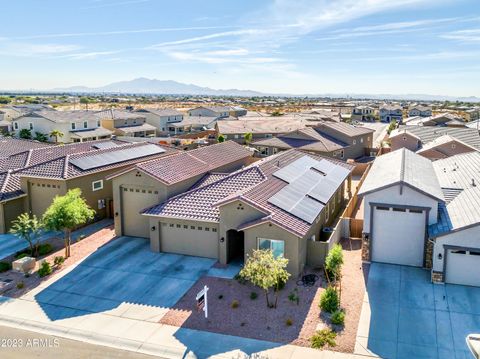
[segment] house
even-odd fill
[[[168,157],[138,164],[134,167],[115,174],[108,178],[112,180],[115,218],[115,228],[117,235],[125,235],[148,238],[150,231],[148,224],[148,218],[140,215],[141,210],[164,201],[173,196],[186,191],[200,181],[205,183],[221,177],[250,163],[252,154],[242,146],[232,141],[227,142],[178,153]]]
[[[300,129],[275,137],[259,140],[252,143],[251,146],[257,149],[260,156],[266,156],[273,155],[279,152],[293,148],[300,149],[312,153],[320,154],[324,156],[335,158],[342,160],[359,158],[365,156],[373,146],[373,130],[361,127],[357,127],[344,123],[333,123],[327,122],[318,124],[318,126]]]
[[[199,106],[188,111],[188,115],[191,116],[201,116],[214,117],[218,119],[222,118],[226,118],[230,116],[231,116],[232,108],[229,106]]]
[[[101,111],[96,114],[96,117],[100,120],[103,127],[113,132],[113,134],[118,136],[141,137],[155,137],[157,128],[147,122],[146,116],[142,113],[113,109],[108,109],[110,110]]]
[[[119,141],[96,141],[29,149],[27,143],[23,152],[14,153],[0,162],[0,233],[5,233],[9,229],[12,220],[22,213],[27,212],[41,217],[56,195],[63,195],[71,188],[80,188],[87,202],[96,212],[96,218],[102,218],[108,216],[113,216],[111,209],[112,191],[111,185],[106,180],[106,176],[141,161],[166,156],[175,152],[175,150],[148,143],[140,143],[130,144]]]
[[[480,150],[480,137],[478,131],[474,129],[463,127],[464,128],[445,127],[421,126],[400,126],[399,128],[392,131],[390,135],[390,142],[392,151],[402,148],[406,148],[432,160],[443,158],[467,152],[476,151]]]
[[[408,116],[411,117],[417,117],[415,116],[424,117],[428,117],[432,116],[432,111],[431,107],[427,106],[417,105],[410,108],[409,107]]]
[[[12,130],[11,122],[10,122],[6,120],[1,120],[1,113],[0,115],[0,134],[7,134],[11,132]]]
[[[351,120],[354,121],[369,121],[367,122],[375,121],[375,110],[373,107],[367,106],[357,106],[353,108],[351,116]]]
[[[167,131],[169,135],[180,135],[193,133],[202,131],[214,128],[216,123],[217,119],[216,117],[204,116],[185,116],[182,121],[168,124]]]
[[[184,118],[184,114],[174,109],[150,109],[146,108],[144,109],[139,109],[134,112],[136,112],[143,115],[146,119],[146,123],[147,123],[155,127],[158,135],[166,135],[169,131],[169,125],[177,123],[182,122]]]
[[[25,129],[30,131],[33,137],[37,133],[46,135],[49,141],[54,142],[63,142],[65,143],[91,141],[101,139],[106,139],[111,137],[113,132],[101,126],[100,120],[96,117],[96,113],[92,111],[39,111],[30,113],[17,117],[12,123],[14,133],[18,136],[21,131]],[[50,136],[50,133],[56,130],[64,135],[57,138]]]
[[[365,260],[429,268],[431,272],[432,281],[466,285],[480,286],[480,277],[477,270],[471,270],[480,267],[480,205],[480,191],[478,186],[480,162],[480,153],[475,151],[450,157],[433,162],[406,149],[401,149],[381,156],[376,159],[359,192],[364,202],[364,227],[362,256]]]
[[[426,117],[422,117],[418,116],[409,118],[404,121],[405,125],[412,126],[426,126],[449,127],[465,127],[464,119],[460,117],[453,114],[448,113],[439,114],[434,116]]]
[[[403,109],[401,106],[397,105],[384,105],[380,107],[379,111],[380,121],[382,122],[386,122],[388,123],[392,121],[401,122],[403,117]]]
[[[309,252],[309,241],[320,241],[322,229],[335,221],[344,204],[345,183],[350,177],[352,166],[342,162],[292,149],[264,159],[233,173],[200,183],[185,191],[163,202],[148,208],[141,213],[149,219],[151,249],[155,251],[199,256],[218,259],[220,263],[225,264],[235,261],[243,261],[255,249],[271,249],[276,256],[283,256],[289,260],[287,270],[295,277],[299,275],[307,264],[311,264],[314,254]]]
[[[5,106],[0,108],[0,110],[4,115],[4,120],[10,121],[10,122],[19,117],[25,115],[29,114],[33,112],[42,111],[55,111],[55,109],[47,105],[39,104],[27,104],[23,105],[11,105]]]
[[[480,118],[480,107],[475,108],[471,109],[465,111],[463,116],[466,121],[469,122],[474,121],[478,121]]]

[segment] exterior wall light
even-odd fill
[[[437,257],[438,257],[439,260],[442,260],[443,258],[443,257],[442,253],[439,253]]]
[[[119,215],[119,213],[117,212],[115,212],[115,217],[118,217]]]
[[[156,226],[152,226],[151,229],[152,232],[156,230]]]
[[[221,236],[220,241],[222,244],[225,240],[225,238],[223,237],[222,238]]]

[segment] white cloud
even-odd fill
[[[456,40],[462,42],[467,42],[480,43],[480,29],[470,29],[468,30],[462,30],[456,31],[441,35],[442,38],[450,40]]]
[[[79,50],[83,47],[77,45],[63,44],[41,44],[23,43],[17,42],[5,41],[0,44],[0,53],[7,56],[26,57],[33,57],[51,55],[64,54]]]

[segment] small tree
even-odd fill
[[[19,137],[23,139],[32,139],[32,135],[31,130],[27,129],[21,129],[19,133]]]
[[[88,104],[91,102],[89,98],[87,97],[81,97],[80,99],[80,103],[85,105],[87,112],[88,110]]]
[[[249,256],[243,268],[240,272],[240,276],[245,279],[250,281],[254,285],[264,290],[266,298],[267,306],[271,308],[276,308],[278,299],[278,289],[280,283],[285,283],[290,276],[286,269],[288,263],[288,259],[281,257],[275,257],[271,250],[255,250],[252,256]],[[275,301],[271,304],[269,297],[269,293],[272,288],[274,289]]]
[[[223,143],[225,141],[225,137],[221,134],[220,134],[217,139],[218,143]]]
[[[40,222],[34,214],[31,218],[27,213],[22,213],[24,214],[19,215],[16,220],[12,221],[12,226],[9,232],[16,236],[28,242],[30,249],[30,255],[34,256],[38,256],[39,237],[43,227],[41,220]]]
[[[246,133],[244,136],[245,143],[247,144],[247,145],[251,143],[253,137],[252,133]]]
[[[325,268],[329,281],[336,283],[341,276],[341,268],[344,262],[343,257],[343,252],[342,248],[340,244],[335,244],[329,252],[325,260]]]
[[[82,225],[94,218],[95,211],[88,206],[85,200],[81,195],[81,190],[77,188],[68,191],[66,195],[62,196],[56,196],[44,215],[44,221],[45,225],[48,229],[57,231],[62,230],[65,235],[65,256],[67,259],[70,255],[71,234],[72,230],[78,226]]]
[[[63,137],[64,135],[61,131],[57,130],[52,130],[49,135],[50,138],[55,137],[55,142],[58,143],[58,139]]]

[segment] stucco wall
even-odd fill
[[[11,222],[17,218],[21,214],[25,212],[24,203],[24,198],[18,198],[6,202],[0,205],[0,233],[6,233],[10,230]]]
[[[56,195],[64,195],[67,191],[67,189],[65,181],[21,177],[21,186],[23,191],[29,195],[24,198],[25,208],[26,210],[40,218],[51,204]]]
[[[419,147],[419,143],[418,139],[412,136],[407,133],[408,134],[403,134],[390,138],[391,146],[391,151],[394,151],[401,148],[406,148],[410,150],[415,152],[418,148]]]

